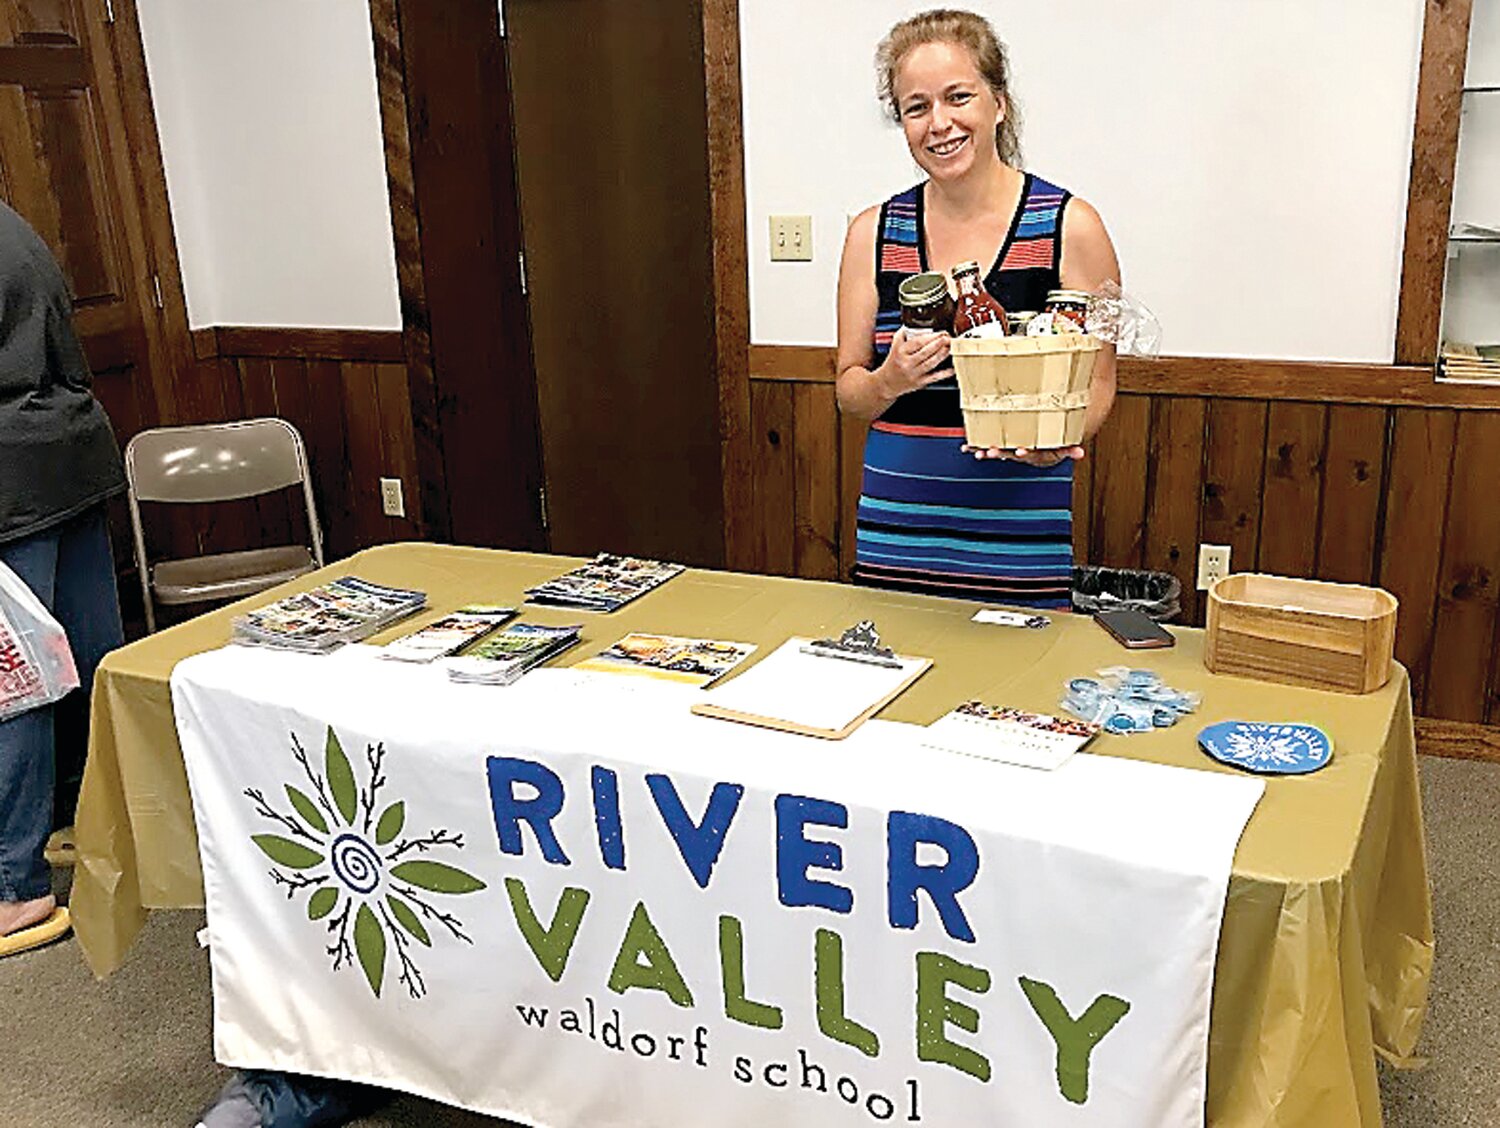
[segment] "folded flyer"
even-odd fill
[[[517,615],[513,607],[474,604],[463,607],[387,644],[380,652],[380,658],[417,663],[423,663],[452,655],[496,630]]]
[[[928,726],[922,741],[923,746],[1028,767],[1050,770],[1057,768],[1102,730],[1099,725],[1071,718],[1029,712],[970,700]]]
[[[595,656],[577,664],[574,669],[630,674],[706,687],[742,662],[757,649],[753,644],[709,639],[688,638],[632,632]]]

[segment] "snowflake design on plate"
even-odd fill
[[[1274,723],[1229,721],[1210,726],[1199,735],[1199,743],[1207,754],[1221,762],[1253,772],[1269,774],[1303,774],[1322,768],[1331,758],[1332,746],[1328,736],[1314,726],[1295,723]]]

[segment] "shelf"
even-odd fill
[[[1487,93],[1500,92],[1500,85],[1479,85],[1477,86],[1466,86],[1462,88],[1462,93]]]

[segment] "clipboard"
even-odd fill
[[[826,640],[793,638],[733,679],[706,693],[708,699],[690,706],[693,714],[831,740],[842,740],[911,685],[933,664],[930,659],[890,655],[890,661],[877,663],[837,656]]]

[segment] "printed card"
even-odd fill
[[[971,700],[929,725],[922,741],[923,746],[1037,769],[1052,770],[1062,765],[1100,731],[1100,726],[1072,718],[1033,713]]]

